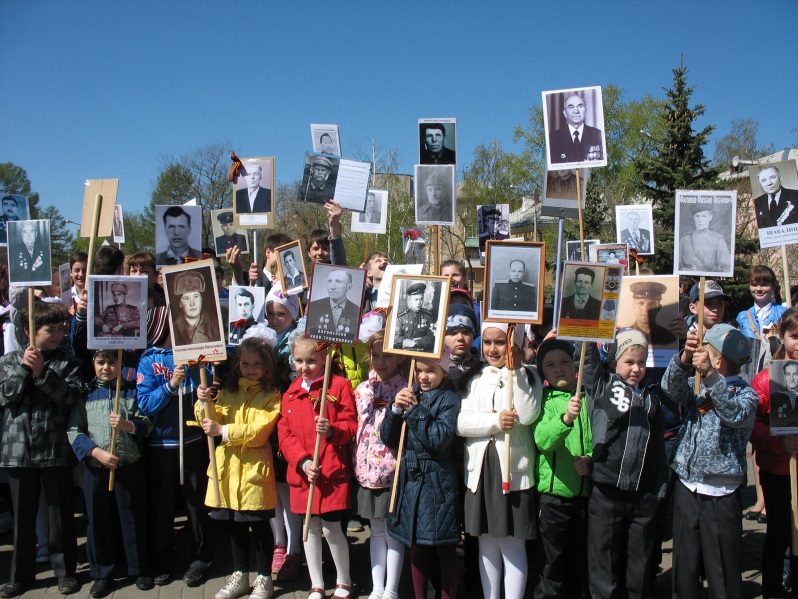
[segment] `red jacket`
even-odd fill
[[[347,378],[331,374],[325,411],[325,417],[329,419],[333,434],[327,439],[322,439],[319,464],[321,470],[314,493],[312,514],[317,515],[351,508],[349,485],[352,478],[350,447],[357,429],[357,417],[352,387]],[[320,397],[323,380],[319,379],[312,384],[309,393],[301,387],[302,378],[298,377],[291,385],[282,398],[280,419],[278,423],[279,447],[288,464],[287,481],[290,486],[290,508],[293,513],[306,514],[309,484],[306,476],[300,465],[307,459],[312,459],[316,441],[315,418],[319,411],[312,400]]]
[[[750,439],[755,453],[756,462],[759,467],[772,474],[789,476],[789,454],[784,451],[781,436],[770,436],[770,397],[769,370],[763,370],[756,375],[750,385],[756,390],[759,397],[754,428]]]

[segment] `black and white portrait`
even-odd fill
[[[604,129],[604,119],[601,87],[590,87],[542,92],[545,130],[547,142],[547,165],[549,170],[565,168],[593,168],[607,165],[606,143]]]
[[[591,244],[588,249],[589,262],[596,262],[606,264],[610,264],[621,265],[625,267],[628,262],[627,247],[625,244]]]
[[[616,318],[619,313],[618,304],[623,277],[623,268],[619,266],[585,262],[566,262],[563,268],[557,326],[558,330],[558,337],[571,340],[590,340],[600,342],[610,342],[614,339]]]
[[[770,431],[772,435],[798,434],[798,361],[792,360],[772,360],[769,369],[770,393]]]
[[[540,243],[508,241],[489,241],[486,245],[486,288],[491,292],[485,294],[483,305],[483,320],[490,321],[538,324],[542,323],[542,310],[543,281],[542,277],[545,270],[543,265],[545,245]]]
[[[442,352],[445,333],[445,323],[448,307],[450,284],[450,277],[408,275],[398,274],[393,277],[391,300],[392,309],[389,313],[386,325],[386,335],[384,343],[384,351],[421,357],[432,357],[439,358]]]
[[[439,119],[419,119],[419,163],[423,165],[456,165],[456,118],[441,118]]]
[[[510,238],[509,212],[509,204],[492,204],[490,205],[481,205],[477,206],[477,227],[480,253],[484,253],[486,240],[506,240]]]
[[[118,349],[146,349],[147,281],[144,277],[130,276],[110,276],[90,275],[87,282],[89,335],[87,341],[89,349],[113,348]]]
[[[415,201],[415,220],[417,224],[444,225],[453,225],[455,208],[455,165],[427,166],[415,165],[414,169]]]
[[[285,295],[292,295],[301,294],[303,290],[308,287],[308,283],[300,241],[296,240],[287,244],[277,247],[279,270],[279,275]]]
[[[229,345],[239,345],[244,335],[249,328],[259,322],[264,322],[265,298],[265,291],[264,287],[232,286],[229,289],[228,332]]]
[[[352,232],[356,232],[376,234],[383,234],[386,232],[388,201],[388,190],[369,189],[366,198],[365,210],[360,213],[356,212],[352,214],[351,225]]]
[[[654,242],[652,208],[651,204],[638,204],[636,205],[620,205],[615,207],[616,229],[616,241],[627,245],[630,250],[634,249],[640,255],[654,255]]]
[[[590,246],[596,244],[600,243],[600,240],[594,239],[584,240],[584,245],[586,256],[583,260],[581,252],[581,241],[566,241],[566,259],[569,261],[586,261],[590,251]]]
[[[7,246],[7,223],[17,221],[28,220],[29,216],[28,196],[13,194],[2,194],[0,218],[0,246]]]
[[[360,322],[360,310],[363,300],[366,270],[319,263],[313,263],[312,280],[307,311],[306,336],[317,340],[353,344],[357,341]]]
[[[72,292],[71,267],[69,263],[59,265],[58,269],[59,275],[59,288],[62,305],[68,309],[72,306],[73,300]]]
[[[211,210],[211,220],[215,249],[215,253],[217,257],[223,257],[230,248],[237,247],[241,254],[249,254],[249,247],[247,230],[242,228],[236,228],[234,222],[234,213],[232,209]]]
[[[342,155],[339,130],[338,125],[320,124],[310,124],[313,152],[341,157]]]
[[[194,205],[173,205],[169,206],[155,206],[155,231],[156,267],[183,264],[186,257],[197,259],[202,258],[201,246],[202,226],[202,207]]]
[[[306,154],[302,180],[299,191],[298,200],[322,205],[335,197],[335,191],[340,159],[329,156],[314,154]]]
[[[678,338],[671,328],[679,317],[678,292],[678,277],[671,275],[642,276],[626,277],[622,280],[620,303],[620,312],[617,319],[617,326],[637,329],[645,335],[649,346],[647,365],[666,367],[668,363],[678,351]]]
[[[9,281],[11,285],[52,285],[50,224],[50,220],[27,220],[25,221],[8,221],[8,243]]]
[[[788,225],[798,225],[798,176],[795,159],[749,167],[754,209],[761,247],[771,247],[798,243],[798,227]]]
[[[125,239],[123,213],[123,208],[121,204],[115,204],[113,223],[113,243],[124,243]]]
[[[579,208],[577,201],[576,169],[566,169],[555,171],[547,171],[544,180],[544,187],[540,211],[541,216],[546,216],[558,218],[578,218]],[[579,169],[582,211],[585,209],[586,188],[590,173],[590,168]]]
[[[234,184],[234,200],[233,205],[236,218],[236,223],[239,227],[262,228],[273,228],[274,218],[275,160],[271,157],[243,158],[242,165]]]
[[[733,277],[736,215],[736,191],[676,191],[675,232],[675,274],[716,277],[723,276]]]
[[[391,304],[392,281],[394,276],[401,274],[421,275],[425,264],[417,263],[419,264],[390,264],[386,266],[383,277],[378,292],[375,307],[380,308],[389,308]]]

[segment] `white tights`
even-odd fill
[[[369,519],[370,533],[370,553],[372,568],[373,591],[371,596],[380,596],[384,599],[397,599],[399,581],[402,569],[404,556],[404,544],[387,534],[386,529],[386,518]]]
[[[322,532],[327,541],[336,569],[336,584],[344,584],[351,587],[349,552],[348,544],[340,522],[333,522],[325,520],[319,516],[312,516],[310,520],[308,539],[304,544],[305,553],[312,587],[319,588],[324,588],[322,568]],[[339,589],[336,596],[347,596],[340,593],[344,592]]]
[[[502,564],[504,568],[504,581],[505,599],[523,599],[527,576],[527,563],[525,545],[525,540],[512,537],[498,538],[483,534],[479,536],[480,572],[484,599],[499,599],[501,594]]]
[[[285,483],[276,482],[278,503],[275,510],[275,517],[270,520],[271,527],[274,538],[274,544],[285,547],[287,554],[296,555],[300,555],[301,548],[302,517],[290,511],[289,485]]]

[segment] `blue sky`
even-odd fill
[[[627,99],[663,94],[683,53],[690,84],[697,86],[694,101],[708,106],[700,125],[716,124],[715,140],[727,132],[733,119],[752,117],[760,122],[760,141],[781,148],[795,145],[798,42],[779,25],[798,22],[798,5],[794,0],[768,1],[767,14],[756,14],[753,4],[733,1],[617,2],[602,3],[574,1],[545,7],[541,2],[302,2],[142,1],[130,2],[38,0],[1,0],[0,13],[0,162],[11,161],[25,168],[44,205],[54,204],[71,220],[80,221],[84,178],[120,178],[118,201],[129,211],[138,211],[148,202],[163,155],[184,153],[211,142],[227,139],[239,156],[276,156],[277,181],[290,182],[300,177],[303,155],[310,145],[309,123],[339,123],[345,156],[352,156],[355,146],[399,149],[401,170],[410,174],[417,157],[417,121],[418,117],[457,117],[459,170],[468,164],[476,146],[497,138],[511,151],[513,126],[526,122],[528,109],[544,90],[614,83],[625,89]],[[761,92],[771,81],[774,93]]]

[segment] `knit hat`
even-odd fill
[[[167,307],[156,307],[148,310],[147,317],[147,342],[149,347],[157,346],[164,341],[169,332]]]
[[[446,333],[449,334],[459,329],[466,329],[470,330],[472,334],[476,335],[477,324],[477,318],[474,310],[470,306],[463,304],[450,304],[448,310],[448,314],[446,322]]]
[[[718,324],[707,330],[704,336],[704,342],[710,345],[720,352],[724,357],[739,366],[746,364],[751,361],[751,348],[747,337],[737,329],[727,323]]]
[[[538,371],[542,378],[543,368],[542,370],[542,365],[546,354],[554,350],[560,350],[566,352],[569,356],[573,356],[574,350],[574,345],[570,342],[555,337],[544,340],[538,348],[536,359],[536,363]]]
[[[648,351],[648,343],[644,334],[639,330],[629,327],[624,327],[617,331],[614,342],[610,346],[608,350],[608,357],[613,366],[628,348],[637,345],[643,346]]]
[[[298,296],[294,295],[288,296],[284,295],[280,283],[274,283],[266,297],[265,304],[266,309],[272,303],[276,303],[281,305],[288,309],[291,314],[294,321],[296,321],[299,315],[299,301]]]

